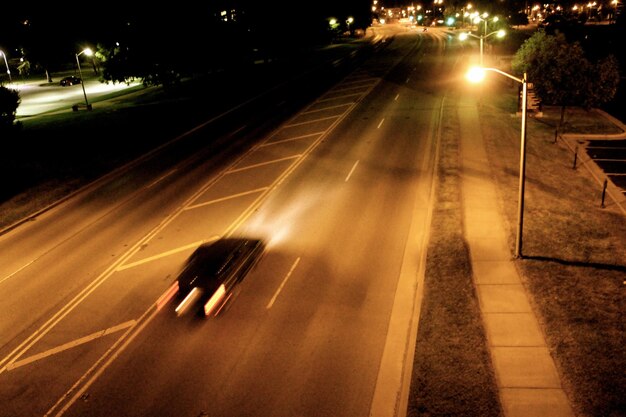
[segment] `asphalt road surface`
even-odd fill
[[[416,299],[428,226],[439,128],[455,63],[454,42],[444,31],[404,31],[391,38],[381,32],[385,45],[341,80],[271,132],[259,137],[240,120],[225,120],[220,141],[207,140],[216,133],[208,125],[188,135],[195,146],[211,142],[189,154],[189,144],[179,144],[120,174],[109,176],[62,205],[0,237],[0,288],[4,295],[0,300],[0,416],[136,416],[159,415],[192,416],[344,416],[395,415],[398,399],[409,388],[395,377],[413,361],[409,329],[415,326]],[[195,247],[220,236],[246,236],[264,239],[268,246],[263,258],[245,279],[220,315],[202,320],[174,315],[172,302],[158,303]]]

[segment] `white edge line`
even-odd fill
[[[299,257],[298,257],[293,264],[283,280],[273,296],[269,302],[266,307],[266,309],[270,309],[273,305],[278,296],[282,290],[287,281],[298,264],[301,258]]]

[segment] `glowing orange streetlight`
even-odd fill
[[[501,30],[496,31],[492,32],[486,35],[481,35],[477,36],[469,32],[464,32],[459,35],[459,39],[462,41],[466,40],[469,36],[476,38],[480,40],[480,65],[482,66],[484,63],[484,48],[483,44],[485,39],[495,34],[499,38],[503,38],[506,34],[505,30]]]
[[[91,110],[91,106],[88,101],[84,85],[84,81],[80,64],[79,57],[83,53],[88,56],[92,56],[93,55],[93,51],[89,48],[85,48],[85,49],[75,55],[81,81],[81,84],[85,100],[86,106],[88,110]]]
[[[9,80],[9,83],[13,82],[12,81],[10,69],[8,64],[6,55],[1,49],[0,51],[0,56],[1,54],[4,58],[4,60],[6,67]]]
[[[521,140],[520,149],[520,169],[519,180],[518,203],[518,212],[517,235],[514,257],[518,258],[522,257],[523,214],[524,210],[525,179],[526,151],[526,137],[527,105],[527,76],[526,72],[521,79],[495,68],[472,67],[465,76],[469,81],[474,83],[481,82],[485,77],[487,71],[496,72],[522,84],[522,93]]]

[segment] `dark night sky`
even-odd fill
[[[77,40],[97,38],[118,32],[123,25],[142,21],[154,23],[152,26],[161,26],[161,31],[173,33],[184,28],[191,23],[208,24],[215,6],[223,4],[230,6],[238,4],[246,8],[257,8],[268,16],[268,25],[278,21],[284,24],[291,22],[305,22],[310,19],[321,19],[334,15],[368,14],[372,0],[319,0],[297,7],[276,1],[276,6],[256,0],[234,0],[224,1],[214,0],[203,3],[191,1],[177,1],[174,8],[169,1],[164,8],[155,2],[133,2],[130,8],[128,2],[117,0],[104,2],[51,2],[49,6],[35,5],[31,2],[19,1],[4,2],[0,15],[0,43],[13,43],[23,36],[25,26],[20,27],[20,22],[29,21],[31,31],[36,29],[52,37],[56,37],[62,40],[73,38]]]

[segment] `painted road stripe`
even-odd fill
[[[349,97],[360,96],[365,94],[363,93],[356,93],[354,94],[348,94],[340,96],[333,97],[317,100],[316,103],[324,102],[329,101],[336,100]]]
[[[215,241],[219,239],[219,236],[215,235],[208,239],[199,241],[183,246],[137,261],[131,263],[120,265],[116,270],[117,272],[138,266],[165,257],[187,250],[197,247],[205,243]]]
[[[228,174],[247,170],[259,167],[285,161],[287,160],[300,158],[302,156],[299,154],[295,155],[277,159],[260,163],[255,164],[239,168],[234,168],[226,172],[226,174]]]
[[[349,173],[345,179],[345,183],[346,182],[348,181],[355,170],[359,162],[359,160],[357,160],[352,167],[352,168]]]
[[[382,125],[385,119],[386,118],[382,118],[377,127],[377,129],[381,129],[380,128]]]
[[[399,99],[399,94],[397,94],[394,99],[394,101],[397,101],[398,97]]]
[[[298,136],[275,141],[267,142],[260,145],[259,147],[263,147],[270,146],[277,144],[304,139],[309,138],[316,136],[320,136],[326,133],[326,131],[321,131],[323,132],[317,132],[315,133]]]
[[[29,266],[35,262],[35,260],[32,260],[8,275],[0,279],[0,283],[1,283],[10,278]]]
[[[330,116],[322,118],[307,121],[285,125],[284,124],[283,128],[287,128],[305,125],[315,123],[321,121],[336,119],[342,115],[332,115],[334,116]]]
[[[229,200],[237,198],[248,195],[262,192],[268,189],[268,187],[263,187],[256,189],[247,191],[235,194],[212,200],[206,202],[200,203],[186,207],[185,210],[189,210],[198,208]]]
[[[335,109],[337,108],[346,107],[351,105],[351,103],[344,103],[346,104],[342,104],[331,106],[326,107],[318,109],[310,110],[300,113],[301,114],[308,114],[317,112],[321,112],[327,110]]]
[[[301,259],[299,256],[295,261],[294,263],[281,283],[277,290],[269,302],[266,307],[266,309],[270,309],[273,305],[284,286]]]
[[[135,325],[136,321],[135,320],[131,320],[119,325],[100,331],[94,333],[57,347],[10,364],[5,368],[9,371],[42,359],[72,348],[89,342],[91,341],[128,328]]]
[[[177,168],[174,168],[154,181],[145,188],[150,188],[162,181],[164,179],[171,175],[176,171],[177,171]]]

